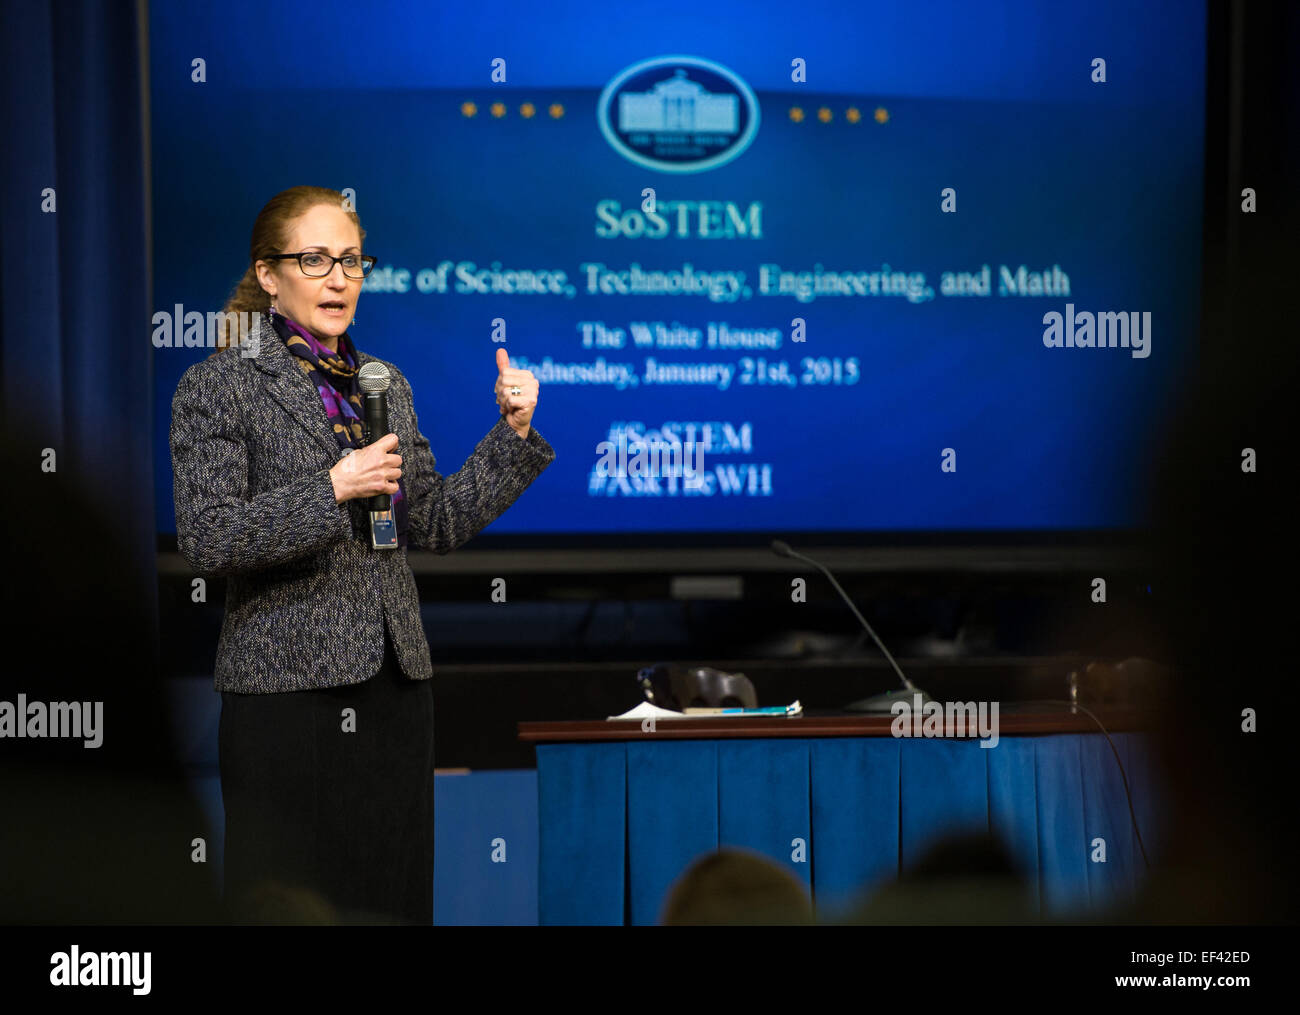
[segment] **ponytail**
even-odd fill
[[[222,309],[222,315],[217,322],[214,357],[231,345],[238,344],[239,340],[248,337],[232,334],[232,322],[238,328],[237,317],[234,322],[225,314],[264,314],[271,305],[271,297],[260,285],[255,268],[251,264],[234,289]]]

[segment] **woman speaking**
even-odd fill
[[[173,400],[170,437],[179,550],[197,573],[227,577],[225,612],[217,649],[215,685],[222,698],[218,749],[224,807],[226,900],[236,922],[303,920],[431,924],[432,920],[434,721],[430,655],[406,550],[410,546],[445,554],[471,538],[508,508],[554,458],[554,450],[531,425],[540,386],[530,371],[510,369],[505,351],[498,348],[495,396],[502,415],[457,473],[442,477],[414,413],[412,389],[396,366],[358,351],[348,333],[364,277],[376,261],[363,252],[364,231],[338,191],[296,186],[271,198],[253,224],[248,269],[225,307],[223,348],[185,371]],[[388,434],[366,436],[359,373],[370,362],[388,368]],[[227,331],[234,314],[252,314],[256,326],[240,346]],[[372,498],[386,493],[389,510],[371,514]]]

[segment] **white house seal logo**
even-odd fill
[[[633,163],[664,172],[691,173],[717,168],[740,155],[754,139],[760,122],[759,106],[752,90],[737,74],[717,63],[691,56],[665,56],[644,61],[622,70],[602,91],[597,106],[597,117],[602,133],[614,149]]]

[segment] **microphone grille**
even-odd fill
[[[386,392],[391,383],[391,373],[383,363],[372,361],[361,366],[358,376],[358,383],[362,392],[369,394],[380,394]]]

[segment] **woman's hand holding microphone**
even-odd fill
[[[400,455],[393,453],[398,443],[397,434],[389,433],[370,445],[346,455],[329,470],[335,493],[336,503],[341,503],[348,500],[384,494],[398,493],[402,459]]]

